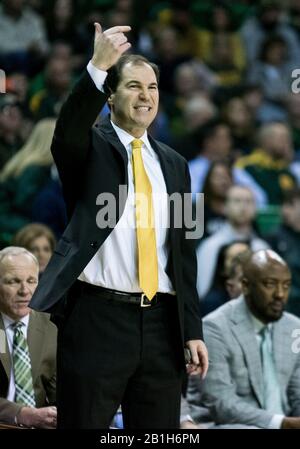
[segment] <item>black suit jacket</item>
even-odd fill
[[[101,192],[110,192],[117,200],[117,221],[123,211],[124,204],[119,204],[119,185],[127,185],[127,166],[128,160],[126,150],[118,138],[108,118],[98,124],[94,124],[108,97],[98,90],[87,72],[85,72],[63,106],[58,120],[52,145],[52,151],[62,182],[67,209],[70,221],[43,275],[30,304],[36,310],[54,312],[58,302],[68,290],[109,235],[113,228],[100,229],[96,223],[96,216],[100,209],[95,200]],[[202,329],[196,285],[197,267],[193,240],[185,239],[185,229],[175,228],[171,218],[169,237],[170,253],[167,271],[177,293],[178,312],[182,341],[202,338]],[[158,155],[169,194],[190,192],[190,179],[186,161],[168,146],[149,138],[151,145]]]

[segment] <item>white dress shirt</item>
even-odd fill
[[[135,138],[111,122],[118,137],[126,150],[128,157],[128,196],[122,216],[104,243],[79,276],[79,280],[96,285],[115,290],[126,292],[141,292],[138,281],[137,242],[135,224],[134,189],[134,181],[131,161],[132,153],[131,142]],[[152,187],[153,204],[154,208],[155,228],[158,263],[158,292],[175,293],[172,284],[166,272],[169,250],[167,245],[168,235],[168,201],[166,187],[158,156],[152,148],[145,132],[141,139],[143,143],[142,148],[142,155],[144,166]],[[97,88],[102,90],[107,73],[96,68],[89,62],[87,69]]]
[[[11,368],[7,398],[7,400],[14,402],[15,396],[15,386],[13,366],[13,355],[12,357],[13,349],[14,327],[15,320],[12,319],[3,313],[1,313],[4,325],[4,327],[8,344],[8,347],[11,359]],[[24,326],[21,327],[21,331],[27,340],[28,327],[29,321],[29,314],[17,321],[20,321],[24,323]]]
[[[262,338],[261,333],[262,330],[265,326],[265,324],[263,323],[254,316],[250,314],[253,321],[256,337],[259,346],[260,348]],[[284,415],[280,414],[274,414],[268,426],[269,429],[280,429],[284,418]],[[271,332],[273,331],[273,327],[271,323],[268,325]],[[273,345],[273,340],[272,343]]]

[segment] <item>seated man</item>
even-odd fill
[[[211,361],[207,377],[201,387],[202,391],[201,401],[209,410],[215,423],[227,427],[285,428],[300,428],[300,362],[299,339],[300,319],[283,311],[288,298],[291,279],[290,271],[283,259],[272,250],[260,250],[251,255],[243,267],[243,294],[238,299],[230,301],[206,317],[204,321],[204,334]],[[188,393],[188,398],[194,404],[193,396]]]
[[[47,314],[34,312],[30,310],[28,306],[38,281],[39,266],[36,257],[25,249],[17,247],[9,247],[0,251],[0,422],[38,428],[56,428],[56,407],[50,405],[55,402],[56,384],[56,327],[50,322]]]

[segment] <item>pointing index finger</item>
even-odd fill
[[[121,33],[128,32],[132,29],[131,28],[130,26],[115,26],[113,27],[108,29],[103,32],[106,34],[110,34]]]

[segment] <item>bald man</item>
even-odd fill
[[[30,311],[28,305],[38,282],[39,267],[36,257],[25,249],[18,247],[8,247],[0,251],[0,422],[38,428],[56,428],[56,409],[55,405],[56,395],[56,327],[51,323],[47,314]]]
[[[244,264],[243,293],[238,299],[230,301],[206,317],[204,321],[204,333],[211,361],[207,377],[203,385],[201,402],[209,408],[213,419],[218,427],[293,428],[300,428],[300,319],[283,311],[288,299],[291,280],[290,270],[284,260],[272,250],[261,250],[252,254]],[[190,385],[188,398],[194,405],[197,401],[196,393]]]

